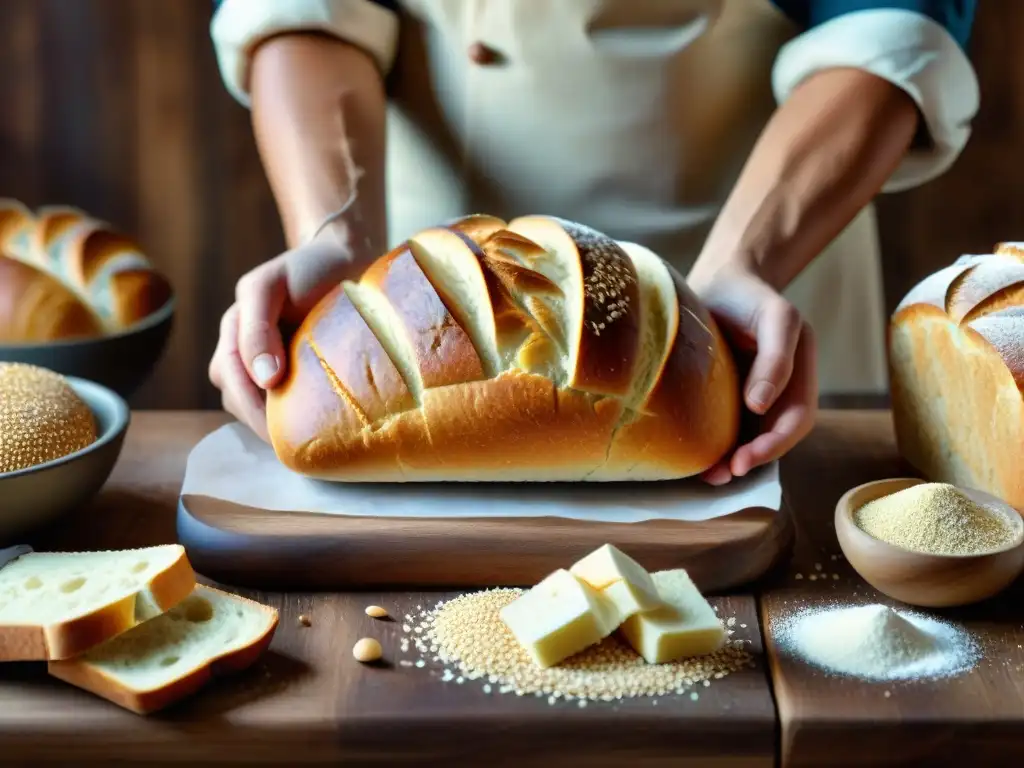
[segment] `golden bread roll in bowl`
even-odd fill
[[[688,478],[710,468],[732,448],[738,435],[741,398],[735,362],[719,328],[680,275],[659,257],[639,245],[619,242],[580,224],[546,216],[525,216],[509,222],[479,214],[420,232],[373,263],[357,281],[345,281],[317,304],[290,342],[287,378],[267,398],[268,429],[276,455],[292,470],[318,479],[354,482],[450,481],[647,481]]]
[[[100,337],[124,331],[164,306],[173,295],[169,282],[156,270],[134,241],[105,223],[75,208],[49,207],[33,212],[17,200],[0,199],[0,344],[35,343]]]
[[[62,376],[44,368],[24,364],[0,362],[0,473],[8,473],[36,466],[64,457],[89,446],[98,439],[96,422],[90,409]]]

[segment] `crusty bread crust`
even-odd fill
[[[23,343],[73,339],[120,332],[165,306],[173,293],[169,282],[155,269],[130,238],[76,208],[52,206],[34,213],[17,200],[0,199],[0,286],[5,286],[0,292],[0,341]]]
[[[169,609],[191,594],[196,584],[196,576],[187,558],[184,548],[179,546],[178,556],[169,567],[155,574],[144,588],[120,600],[108,604],[92,612],[67,621],[45,626],[0,626],[0,661],[38,661],[67,659],[78,655]]]
[[[206,663],[177,679],[173,683],[148,690],[135,690],[126,687],[118,680],[80,657],[48,663],[48,672],[51,676],[99,696],[137,714],[148,715],[166,708],[196,693],[215,678],[243,671],[253,665],[270,646],[279,623],[278,611],[239,595],[231,594],[205,585],[200,588],[256,607],[270,617],[267,627],[259,636],[242,647],[213,656]]]
[[[738,374],[729,348],[713,319],[679,274],[657,257],[658,269],[637,270],[636,253],[598,232],[560,219],[531,215],[509,223],[482,214],[421,233],[376,261],[356,284],[341,284],[312,310],[290,343],[288,373],[283,383],[267,394],[267,423],[275,453],[288,468],[317,479],[356,482],[429,481],[602,481],[678,479],[701,473],[727,454],[738,436],[740,406]],[[669,297],[665,313],[650,311],[652,294]]]
[[[1002,243],[992,255],[971,255],[923,280],[901,303],[891,319],[888,342],[893,416],[898,448],[903,457],[929,480],[952,483],[988,492],[1024,510],[1024,335],[1024,250]]]

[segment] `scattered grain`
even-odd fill
[[[366,615],[373,618],[384,618],[388,616],[388,612],[382,606],[370,605],[365,610]]]
[[[311,620],[309,616],[305,614],[301,614],[298,618],[300,625],[307,627],[311,626]]]
[[[362,638],[353,646],[353,655],[357,661],[364,663],[374,662],[382,658],[383,653],[381,645],[376,639],[370,638]]]
[[[752,666],[751,655],[730,643],[714,654],[657,665],[648,664],[615,634],[554,667],[543,670],[535,665],[501,619],[500,610],[524,593],[519,589],[500,588],[463,595],[441,604],[425,617],[419,625],[432,645],[436,645],[441,663],[454,667],[461,680],[487,679],[488,684],[500,684],[498,692],[609,701],[630,697],[667,695],[699,682],[709,687],[710,680]]]
[[[922,483],[865,504],[853,514],[856,525],[873,537],[908,550],[926,553],[958,555],[974,554],[998,549],[1012,541],[1016,530],[1004,516],[976,503],[954,486],[943,483]]]
[[[793,577],[797,580],[801,580],[804,578],[802,573],[798,573]]]

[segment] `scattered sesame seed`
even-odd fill
[[[499,611],[523,593],[520,589],[499,588],[464,595],[442,603],[423,619],[418,625],[446,668],[441,680],[460,682],[484,678],[489,686],[497,683],[499,692],[548,698],[549,702],[560,698],[610,701],[633,697],[668,695],[698,683],[709,686],[711,679],[721,679],[730,673],[752,666],[752,657],[742,647],[742,643],[728,644],[714,654],[658,665],[648,664],[616,634],[551,668],[542,669],[535,664],[501,619]]]
[[[821,563],[815,563],[814,566],[815,570],[819,571],[823,571],[823,567]]]
[[[816,581],[818,577],[816,575],[812,574],[807,578],[811,581]]]
[[[699,694],[695,691],[690,693],[690,699],[693,701],[697,701],[699,698]]]
[[[425,665],[425,661],[422,659],[420,659],[415,662],[415,666],[418,668],[423,668]]]
[[[884,697],[886,698],[890,698],[891,696],[891,691],[888,691],[888,690],[884,692]]]
[[[802,573],[798,573],[796,574],[795,574],[794,578],[798,580],[802,580],[804,578]]]

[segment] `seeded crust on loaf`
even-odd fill
[[[898,448],[905,459],[928,479],[981,490],[1001,498],[1017,508],[1024,508],[1024,370],[1024,250],[1019,244],[1000,243],[990,255],[968,255],[921,281],[902,301],[891,318],[888,343],[893,415]]]
[[[675,269],[639,245],[617,242],[595,230],[551,216],[525,216],[509,222],[479,214],[422,231],[373,263],[357,281],[340,284],[311,311],[290,343],[288,373],[283,383],[267,394],[267,422],[273,448],[284,465],[306,476],[337,481],[603,481],[676,479],[696,475],[716,463],[735,443],[739,426],[739,380],[731,352],[714,321]]]
[[[62,206],[45,207],[34,212],[15,199],[0,199],[0,341],[7,343],[34,343],[92,337],[123,331],[164,306],[172,296],[171,286],[130,238],[79,209]]]

